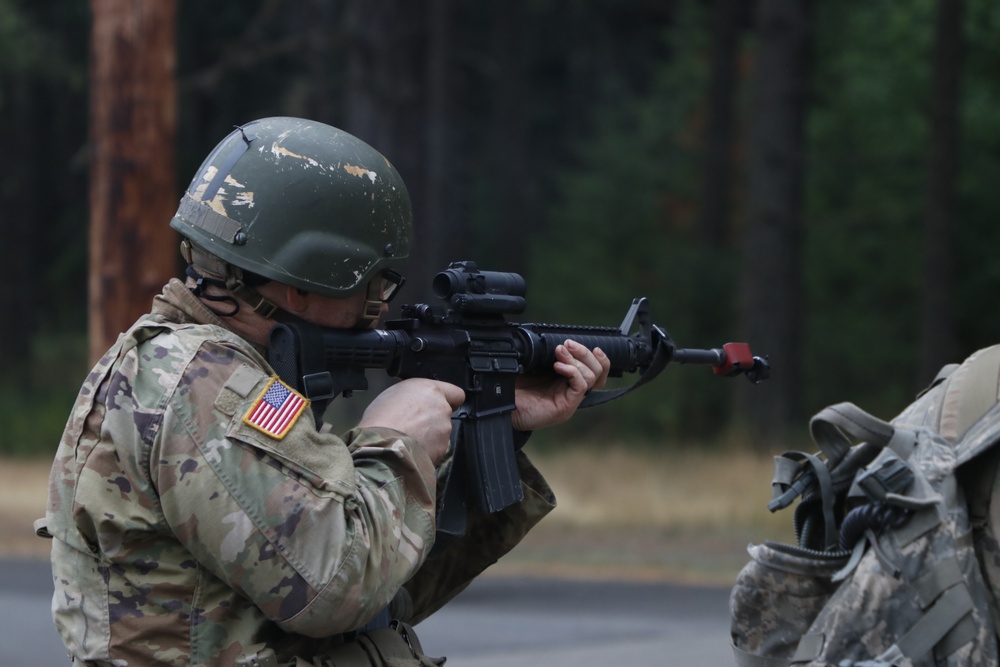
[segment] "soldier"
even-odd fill
[[[170,225],[183,236],[182,253],[188,263],[186,282],[171,279],[145,315],[124,333],[86,378],[68,422],[52,467],[45,533],[53,537],[54,621],[75,665],[206,665],[312,663],[369,664],[367,656],[406,649],[406,664],[430,664],[403,623],[396,630],[357,634],[387,607],[414,624],[436,610],[514,545],[555,505],[543,477],[519,451],[524,501],[487,516],[470,508],[468,533],[434,559],[425,560],[434,541],[436,470],[448,457],[452,410],[464,401],[464,391],[450,384],[416,379],[401,381],[374,398],[357,426],[340,438],[308,417],[308,402],[283,382],[266,361],[266,336],[275,322],[299,319],[331,328],[374,327],[403,279],[397,271],[407,257],[412,210],[404,183],[389,162],[367,144],[336,128],[298,118],[267,118],[240,127],[219,144],[196,173]],[[569,419],[587,391],[604,384],[610,363],[602,352],[569,342],[558,350],[552,383],[518,388],[514,427],[525,432]]]

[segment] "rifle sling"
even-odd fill
[[[653,357],[649,365],[636,382],[628,386],[614,389],[602,390],[591,390],[584,398],[579,407],[585,408],[603,404],[619,398],[630,392],[651,381],[660,374],[669,363],[672,349],[669,345],[662,344],[657,346]]]

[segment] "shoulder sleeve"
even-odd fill
[[[151,466],[166,519],[180,541],[210,571],[253,602],[264,614],[288,631],[321,637],[358,628],[376,614],[421,564],[433,539],[434,469],[426,454],[403,434],[388,429],[355,431],[349,437],[365,446],[352,448],[336,435],[318,432],[307,401],[270,375],[250,357],[218,343],[204,343],[170,400]],[[263,408],[285,413],[273,421],[259,415]],[[356,463],[351,449],[365,453]]]
[[[413,616],[408,620],[415,624],[420,622],[439,609],[463,590],[478,576],[516,546],[538,522],[554,509],[556,501],[553,492],[539,470],[533,465],[522,450],[516,454],[524,496],[523,500],[494,514],[483,514],[474,503],[468,508],[468,521],[466,533],[430,559],[426,563],[405,586],[411,599]]]

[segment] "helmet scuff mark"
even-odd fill
[[[235,206],[246,206],[249,208],[253,208],[254,204],[254,192],[239,192],[231,203]]]
[[[367,176],[371,181],[373,183],[375,183],[377,178],[377,173],[362,167],[347,164],[342,168],[350,174],[357,177],[363,177]]]
[[[202,201],[209,184],[210,184],[215,177],[218,171],[217,167],[213,165],[208,167],[202,175],[202,182],[197,185],[192,192],[192,196],[198,201]]]
[[[279,145],[279,142],[273,142],[271,150],[272,154],[277,158],[290,157],[306,161],[311,166],[320,166],[319,162],[312,158],[303,155],[297,154]]]

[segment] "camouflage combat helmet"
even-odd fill
[[[399,174],[383,155],[353,135],[323,123],[288,117],[274,117],[254,121],[236,129],[220,143],[205,160],[189,186],[170,225],[190,241],[181,248],[190,264],[197,262],[199,248],[220,261],[227,286],[242,297],[244,271],[324,296],[343,298],[363,290],[374,278],[390,273],[407,259],[412,216],[408,192]]]

